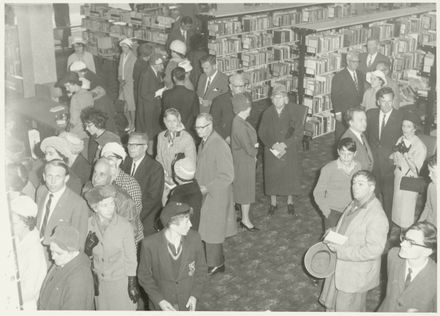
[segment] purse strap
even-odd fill
[[[417,167],[416,168],[416,176],[419,177],[419,171]],[[404,176],[407,176],[409,172],[410,171],[411,171],[410,167],[405,174]]]

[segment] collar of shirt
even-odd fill
[[[362,144],[363,142],[362,137],[362,133],[358,133],[360,132],[354,130],[354,129],[350,127],[350,129],[355,136],[361,141]]]
[[[367,58],[367,62],[368,62],[368,58],[371,58],[371,62],[373,62],[375,59],[377,55],[377,51],[376,53],[372,55],[368,54]]]
[[[426,260],[424,264],[419,267],[418,267],[415,268],[411,267],[412,272],[411,273],[411,281],[413,281],[418,274],[425,268],[428,263],[429,259],[427,257]],[[403,277],[405,282],[408,273],[409,265],[407,259],[405,262],[405,273]]]
[[[356,76],[357,79],[356,71],[354,71],[350,70],[347,66],[347,69],[349,72],[353,80],[354,80],[355,76]]]
[[[51,202],[50,211],[48,219],[50,218],[54,210],[54,209],[62,195],[65,191],[66,189],[66,185],[64,185],[64,187],[60,190],[54,193],[48,192],[48,194],[47,194],[43,210],[45,210],[49,199],[49,195],[52,194],[53,194],[53,197]]]
[[[140,158],[136,160],[133,160],[132,164],[135,163],[135,169],[133,173],[134,174],[138,168],[143,159],[145,158],[146,154],[144,155]]]
[[[210,78],[210,83],[212,83],[214,79],[218,72],[218,70],[217,70],[213,73],[215,74],[213,74],[209,77],[207,78]]]
[[[380,115],[379,116],[379,125],[381,126],[384,115],[385,117],[385,122],[386,124],[393,110],[388,111],[390,112],[384,113],[381,111],[379,111]]]
[[[154,73],[156,77],[158,76],[157,71],[155,69],[151,64],[150,66]]]

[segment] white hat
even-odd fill
[[[107,154],[114,154],[120,156],[122,159],[123,160],[125,159],[127,155],[122,145],[116,142],[110,142],[106,144],[105,144],[102,149],[101,152],[101,157],[104,157],[106,153]]]
[[[171,42],[170,47],[169,47],[171,51],[174,51],[182,55],[185,55],[186,53],[187,48],[185,43],[183,41],[177,40],[175,40]]]
[[[63,131],[57,136],[63,138],[70,144],[70,147],[72,154],[78,154],[82,152],[84,148],[84,141],[77,136],[76,134],[68,132]]]
[[[183,68],[185,71],[186,72],[190,72],[193,68],[189,60],[187,59],[184,60],[178,64],[178,66]]]
[[[119,46],[125,45],[129,47],[130,48],[132,48],[133,44],[133,41],[131,39],[127,38],[122,40],[121,40],[119,44]]]
[[[71,40],[71,45],[77,44],[81,44],[86,45],[86,43],[83,38],[79,37],[72,37]]]
[[[11,210],[13,212],[24,217],[36,217],[38,209],[36,204],[30,197],[23,195],[22,195],[13,199],[10,204]]]
[[[387,83],[387,81],[384,72],[383,72],[380,70],[376,70],[372,72],[368,72],[366,75],[366,81],[371,84],[372,77],[373,75],[381,79],[384,83],[383,85],[386,85]]]
[[[184,180],[192,180],[194,177],[196,169],[195,162],[191,159],[187,157],[177,161],[174,165],[174,170],[176,175],[180,178]]]
[[[85,63],[81,61],[75,61],[69,66],[70,71],[76,72],[79,71],[86,69],[87,69],[87,67]]]

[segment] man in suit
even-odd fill
[[[173,88],[169,90],[164,91],[162,99],[162,110],[163,114],[168,108],[174,108],[178,110],[181,116],[181,120],[187,130],[191,132],[194,131],[193,125],[196,117],[199,111],[199,101],[197,96],[195,92],[186,88],[185,85],[185,70],[181,67],[176,67],[172,72],[172,77],[175,84]]]
[[[364,133],[367,127],[367,119],[365,111],[362,107],[355,107],[347,110],[346,115],[346,119],[348,123],[349,127],[341,137],[342,138],[349,137],[355,141],[356,145],[356,152],[354,157],[361,165],[361,169],[371,171],[373,170],[373,166],[374,160],[372,152],[366,137]]]
[[[433,224],[426,222],[417,222],[407,229],[405,234],[401,239],[400,249],[396,247],[390,250],[388,254],[387,274],[388,278],[386,293],[384,300],[380,306],[378,312],[393,312],[397,313],[412,312],[420,312],[429,313],[436,312],[437,300],[437,269],[436,264],[429,256],[436,251],[437,241],[437,230]]]
[[[216,57],[212,55],[208,55],[202,57],[200,61],[203,71],[198,81],[197,90],[197,94],[199,98],[200,108],[200,113],[209,113],[213,99],[218,96],[228,91],[228,77],[224,74],[217,70],[216,61]]]
[[[206,277],[206,261],[204,255],[202,242],[199,233],[191,229],[190,213],[192,209],[189,205],[179,202],[169,202],[164,208],[161,214],[160,219],[165,228],[161,231],[144,239],[142,243],[138,273],[139,282],[149,297],[152,310],[175,311],[195,311],[198,299],[201,295],[204,281]]]
[[[237,74],[229,76],[229,85],[230,91],[227,92],[217,97],[213,100],[210,112],[213,118],[214,122],[214,130],[222,136],[229,145],[230,143],[231,132],[232,126],[232,122],[235,116],[233,112],[232,101],[233,96],[244,92],[246,85],[246,81],[243,74]]]
[[[147,237],[155,232],[154,225],[155,221],[162,206],[162,199],[164,184],[164,172],[160,163],[150,157],[146,152],[148,148],[148,136],[144,133],[139,133],[135,132],[130,134],[127,146],[129,155],[122,165],[122,170],[131,175],[137,180],[141,187],[142,197],[142,209],[140,217],[144,230],[144,236]]]
[[[164,67],[164,61],[161,55],[156,53],[151,56],[149,62],[149,66],[146,71],[142,73],[139,83],[138,90],[136,113],[135,117],[136,119],[136,132],[147,133],[149,138],[149,142],[148,146],[150,155],[153,155],[154,145],[154,139],[161,130],[160,126],[161,100],[164,84],[163,86],[162,74]]]
[[[360,106],[363,97],[364,91],[365,75],[357,69],[359,64],[359,52],[354,50],[347,53],[346,60],[347,64],[346,68],[335,74],[332,80],[331,91],[331,101],[332,103],[336,121],[335,134],[335,139],[338,140],[346,128],[343,117],[349,107],[353,107]]]
[[[376,194],[382,202],[385,211],[391,223],[391,214],[394,189],[394,164],[390,156],[393,151],[393,147],[396,143],[398,139],[402,134],[402,128],[403,114],[401,110],[392,109],[394,94],[392,89],[388,87],[382,87],[376,94],[376,98],[379,108],[367,110],[367,139],[373,153],[374,160],[373,173],[377,179]]]
[[[193,22],[192,18],[188,16],[184,16],[183,18],[182,16],[180,23],[177,24],[176,27],[172,28],[171,31],[168,36],[166,44],[166,48],[169,49],[170,43],[174,41],[175,40],[179,40],[185,43],[187,48],[187,52],[189,52],[190,44],[189,40],[194,33],[193,28]]]
[[[88,228],[88,207],[85,201],[77,194],[65,186],[69,178],[69,170],[67,165],[61,160],[53,160],[46,163],[44,170],[43,178],[45,182],[45,186],[41,186],[36,193],[36,201],[38,206],[37,223],[42,240],[42,244],[49,250],[49,239],[55,228],[61,223],[68,223],[75,227],[79,233],[79,240],[80,250],[84,249]]]
[[[326,279],[323,288],[319,301],[326,307],[327,311],[346,312],[363,312],[366,308],[366,296],[368,291],[379,285],[380,278],[381,256],[385,246],[388,230],[388,222],[380,202],[374,194],[375,186],[375,180],[372,173],[363,169],[353,174],[352,189],[354,200],[348,205],[340,219],[335,231],[346,236],[347,240],[342,244],[327,242],[328,248],[336,254],[336,265],[334,274]]]
[[[364,76],[367,72],[375,71],[377,64],[381,62],[388,63],[390,62],[388,58],[384,55],[378,52],[379,44],[379,40],[372,38],[368,38],[366,44],[367,48],[367,52],[359,54],[359,66],[358,70],[363,72]]]

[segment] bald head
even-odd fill
[[[107,158],[101,158],[99,159],[98,159],[94,166],[94,169],[92,177],[92,184],[93,186],[102,185],[106,185],[111,184],[112,180],[111,164]]]

